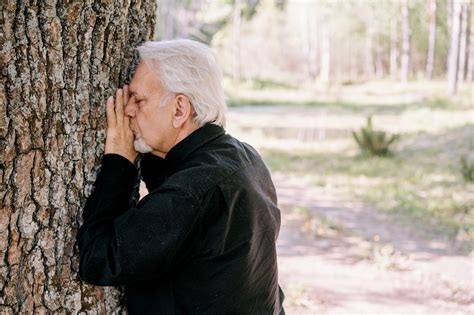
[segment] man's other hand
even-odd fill
[[[130,127],[130,118],[124,114],[124,106],[128,103],[129,95],[128,86],[126,85],[121,89],[117,89],[114,102],[114,96],[110,96],[107,100],[106,106],[107,124],[107,130],[105,148],[105,154],[112,153],[122,155],[133,163],[138,155],[134,147],[134,135]]]

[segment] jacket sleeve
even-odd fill
[[[185,194],[177,187],[161,188],[143,198],[135,208],[129,208],[129,201],[137,175],[136,167],[125,158],[116,154],[107,154],[103,157],[101,170],[97,178],[94,189],[87,201],[83,213],[84,222],[77,234],[77,242],[79,250],[79,278],[91,284],[109,286],[124,285],[159,279],[182,261],[191,248],[189,239],[197,218],[197,206],[193,198]]]
[[[141,178],[144,182],[149,192],[153,191],[163,184],[167,176],[167,169],[166,160],[151,153],[144,153],[140,161],[141,174]]]

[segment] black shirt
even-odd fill
[[[279,285],[275,243],[280,229],[280,217],[275,190],[269,172],[258,153],[251,146],[232,137],[220,126],[208,124],[195,131],[172,148],[164,160],[150,153],[144,154],[140,162],[141,175],[150,193],[134,205],[131,201],[134,187],[138,180],[138,171],[134,164],[118,154],[105,154],[92,193],[86,203],[82,216],[84,221],[77,234],[77,242],[80,254],[79,277],[93,285],[112,286],[125,285],[126,305],[130,314],[284,314],[282,306],[284,295]]]

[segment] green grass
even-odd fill
[[[451,148],[445,147],[445,143],[439,139],[437,143],[425,139],[430,145],[421,148],[417,138],[428,136],[426,134],[416,135],[404,135],[404,141],[392,157],[369,157],[349,152],[291,151],[276,149],[261,149],[263,157],[273,172],[282,172],[299,176],[310,174],[314,185],[333,187],[341,194],[364,201],[367,205],[392,214],[400,221],[412,226],[426,236],[442,236],[449,240],[457,240],[462,249],[472,250],[471,240],[474,235],[474,183],[464,181],[459,160],[457,156],[473,150],[472,143],[469,137],[474,129],[472,125],[447,131],[442,137],[449,139],[454,135],[460,134],[465,137],[450,142]]]
[[[459,87],[458,95],[453,97],[446,94],[446,84],[442,82],[414,82],[406,85],[390,81],[376,81],[363,84],[340,85],[332,84],[305,84],[289,83],[263,78],[259,78],[237,82],[228,78],[223,82],[228,98],[227,103],[230,107],[249,106],[289,106],[310,107],[328,109],[341,109],[370,114],[391,113],[399,113],[408,109],[418,109],[422,108],[464,110],[473,106],[473,97],[472,86],[467,84]]]
[[[287,83],[264,79],[237,82],[227,79],[224,84],[230,107],[249,106],[260,106],[256,115],[248,114],[248,120],[241,116],[248,111],[239,111],[240,119],[232,131],[253,135],[256,145],[273,172],[281,172],[289,175],[309,177],[313,185],[327,189],[342,196],[364,201],[369,207],[392,214],[398,220],[427,236],[442,236],[472,250],[474,237],[474,183],[464,179],[461,156],[472,156],[474,151],[473,99],[472,84],[460,85],[457,96],[449,96],[446,92],[446,81],[418,81],[405,84],[389,81],[378,81],[351,84]],[[373,115],[375,128],[400,135],[401,139],[394,144],[393,155],[388,157],[368,157],[360,154],[350,132],[357,130],[369,115]],[[294,127],[326,130],[328,138],[310,143],[302,141],[298,147],[291,142],[275,141],[283,133],[287,138],[294,134]],[[280,106],[272,115],[265,116],[265,107]],[[249,126],[259,130],[246,131]],[[331,134],[331,130],[338,130],[337,134]],[[301,115],[301,119],[296,119],[295,115]],[[276,125],[279,131],[272,130]]]

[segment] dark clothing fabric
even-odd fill
[[[224,128],[207,123],[173,147],[164,159],[151,154],[144,154],[140,162],[141,176],[150,192],[133,207],[129,207],[133,189],[138,179],[138,170],[132,162],[117,154],[104,154],[94,189],[87,201],[82,215],[84,222],[77,233],[77,242],[80,254],[79,277],[88,283],[105,286],[125,285],[126,305],[130,314],[284,314],[282,306],[284,295],[279,285],[275,243],[280,229],[280,217],[275,190],[269,172],[255,149],[225,133]]]

